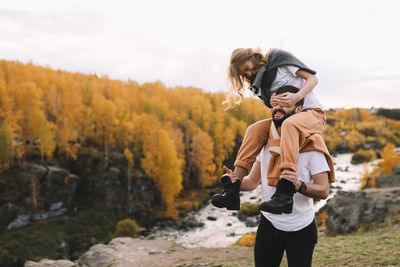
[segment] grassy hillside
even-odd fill
[[[356,233],[347,235],[332,237],[320,237],[314,253],[313,262],[313,267],[336,267],[351,266],[355,267],[364,266],[372,267],[395,266],[400,266],[400,227],[395,227],[385,228],[364,233]],[[254,266],[252,251],[249,251],[248,258],[242,258],[238,260],[230,260],[226,262],[211,262],[207,266],[239,267],[246,266]],[[280,267],[288,267],[285,257]]]

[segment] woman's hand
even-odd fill
[[[275,93],[273,94],[272,94],[270,99],[270,103],[272,107],[276,106],[278,103],[278,98]]]
[[[284,93],[283,93],[277,96],[276,97],[280,105],[284,107],[294,106],[301,98],[296,92],[296,94],[288,92]],[[272,99],[271,101],[271,106],[272,104]]]
[[[295,191],[297,192],[299,189],[301,185],[301,181],[298,178],[297,173],[292,171],[286,170],[282,172],[280,178],[283,178],[288,180],[292,182],[295,186]]]
[[[223,175],[226,175],[230,178],[232,183],[233,183],[239,180],[239,178],[235,177],[235,176],[232,170],[231,170],[225,166],[223,166],[223,170],[227,173]]]

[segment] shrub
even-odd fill
[[[240,238],[237,242],[238,245],[241,246],[247,246],[249,247],[254,246],[256,233],[250,233],[250,234],[246,234]]]
[[[133,220],[128,218],[118,222],[115,234],[114,233],[114,237],[124,237],[122,236],[135,237],[140,231],[140,226]]]
[[[318,230],[324,229],[326,226],[326,219],[328,218],[328,214],[327,211],[322,211],[317,213],[316,218]]]
[[[180,201],[176,203],[177,209],[184,214],[185,214],[193,210],[197,210],[199,208],[199,204],[198,201],[186,200],[180,200]]]
[[[368,162],[372,161],[376,159],[376,154],[373,150],[369,150],[359,149],[358,151],[353,154],[351,161],[352,164],[359,164],[364,162]]]
[[[380,168],[377,166],[374,167],[371,173],[370,171],[369,171],[366,163],[364,163],[364,172],[361,178],[360,179],[361,184],[360,187],[361,189],[372,188],[378,188],[377,177],[381,175],[382,173],[381,168]]]
[[[244,202],[241,206],[239,212],[238,210],[238,215],[253,216],[259,214],[259,206],[258,204],[254,204],[249,202]]]

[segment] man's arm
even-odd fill
[[[328,172],[323,172],[313,175],[312,174],[313,183],[311,184],[306,183],[306,190],[304,194],[305,195],[312,198],[319,199],[325,199],[328,197],[329,193],[329,185]]]
[[[244,177],[243,181],[242,179],[241,188],[240,186],[241,191],[251,191],[257,188],[257,187],[260,183],[261,179],[261,176],[260,161],[256,161],[253,165],[251,170],[248,176]]]
[[[312,175],[313,183],[306,183],[306,190],[304,194],[305,195],[311,198],[320,199],[325,199],[328,197],[329,193],[329,187],[328,172],[324,172]],[[298,178],[296,173],[291,171],[283,171],[281,177],[286,179],[292,182],[295,186],[295,190],[298,191],[302,183]]]

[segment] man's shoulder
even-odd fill
[[[318,160],[322,159],[326,160],[324,153],[323,153],[319,151],[314,150],[312,151],[303,152],[299,153],[299,157],[300,157],[304,160],[310,161],[311,160]]]
[[[329,171],[329,167],[327,159],[324,153],[323,153],[319,151],[310,151],[306,152],[303,152],[299,154],[299,166],[302,166],[309,170],[312,175],[318,173],[320,173],[325,171]]]

